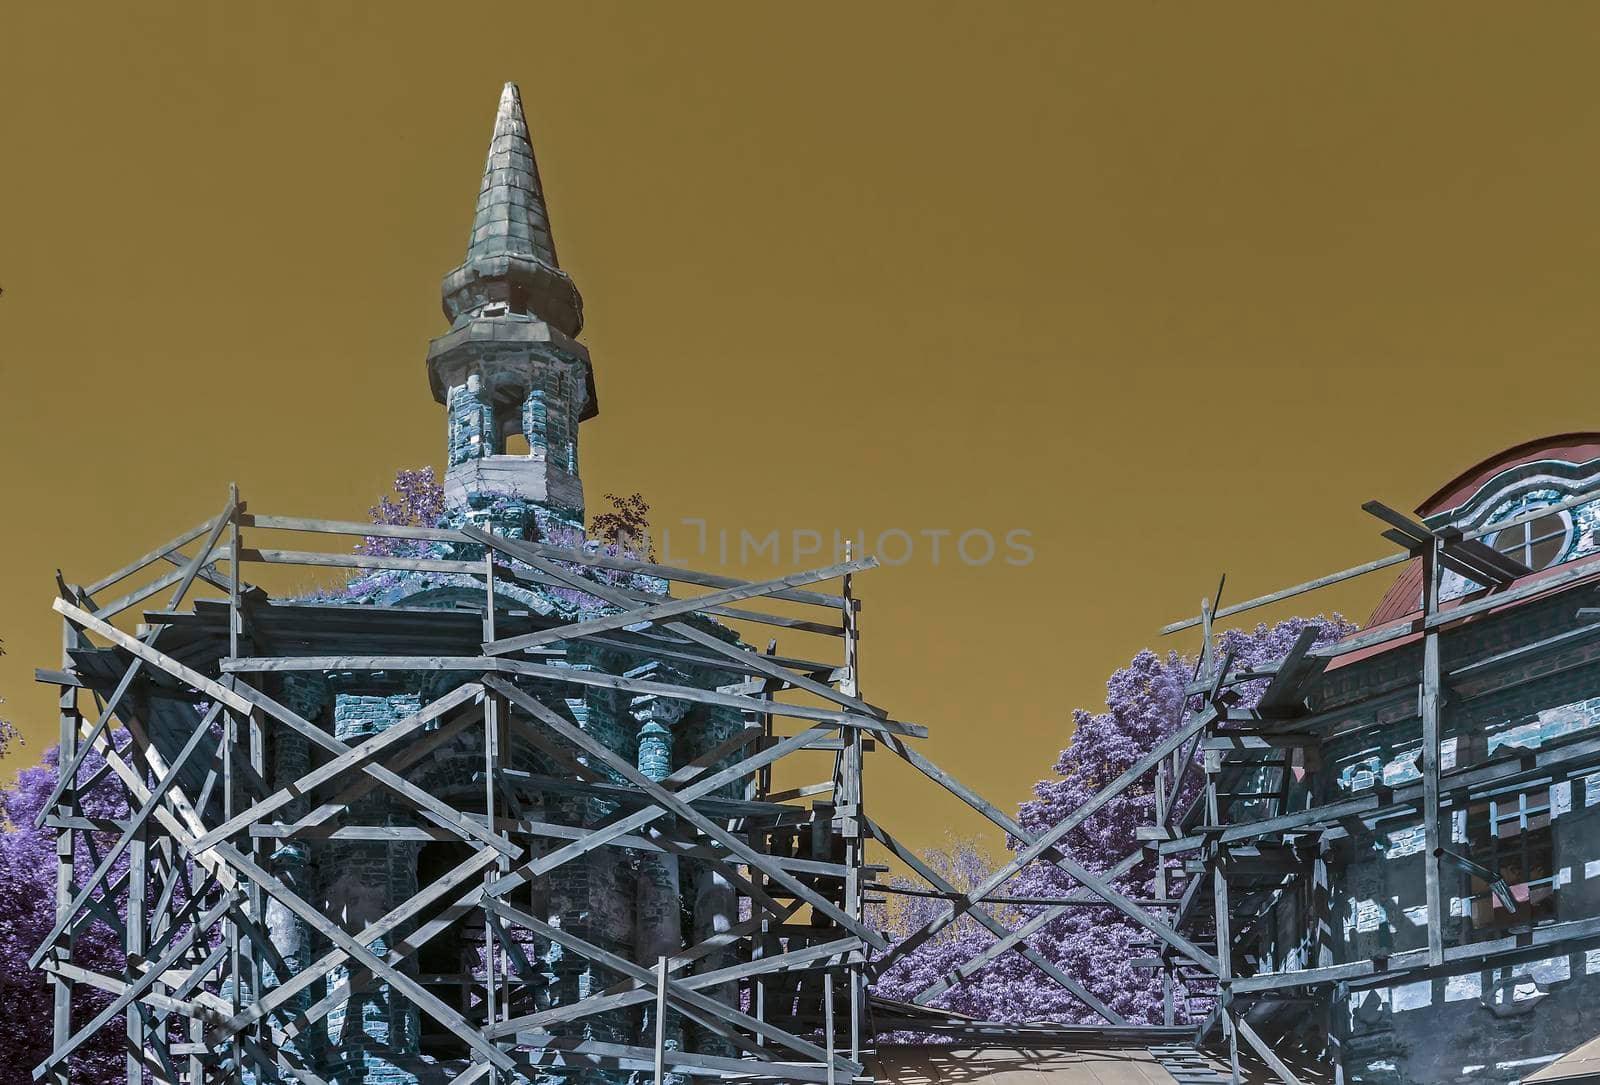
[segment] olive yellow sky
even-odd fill
[[[729,571],[760,576],[794,561],[738,563],[738,533],[905,530],[918,544],[911,562],[864,575],[864,693],[934,731],[928,752],[1005,806],[1023,797],[1070,735],[1071,708],[1100,706],[1107,675],[1228,575],[1232,601],[1387,552],[1362,499],[1410,507],[1458,470],[1507,445],[1548,432],[1600,428],[1600,6],[1565,4],[367,4],[10,4],[0,19],[0,455],[4,469],[0,691],[26,739],[4,767],[33,762],[54,734],[50,695],[30,679],[60,651],[51,572],[87,582],[218,509],[234,479],[255,511],[358,519],[397,468],[441,461],[444,425],[423,373],[427,339],[442,330],[437,281],[461,258],[500,83],[521,84],[563,262],[585,293],[602,413],[581,434],[588,492],[642,490],[685,563],[717,565],[716,531],[730,531]],[[976,824],[880,764],[868,792],[919,845]],[[921,532],[1030,531],[1032,562],[968,565]],[[1328,600],[1362,619],[1383,585],[1372,582]],[[699,556],[692,518],[708,522],[711,552]]]

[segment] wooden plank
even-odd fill
[[[313,551],[243,548],[240,553],[240,561],[275,564],[399,571],[420,571],[480,575],[482,571],[481,563],[463,561],[362,554],[327,554]]]
[[[669,972],[679,972],[686,966],[711,954],[732,946],[750,936],[767,929],[768,916],[756,914],[722,932],[715,934],[692,946],[677,951],[668,960]],[[600,1012],[610,1006],[607,999],[646,989],[634,979],[625,978],[585,1000],[562,1007],[554,1007],[521,1020],[519,1028],[537,1028],[589,1015],[591,1006],[599,1007],[593,1012]],[[804,906],[796,899],[775,913],[777,924],[786,921]],[[692,984],[695,977],[685,976],[683,982]]]
[[[755,713],[765,712],[792,718],[821,721],[887,735],[923,738],[929,734],[925,726],[810,706],[771,701],[684,686],[628,678],[603,672],[494,657],[414,656],[309,656],[301,657],[248,657],[221,661],[223,673],[286,672],[348,670],[402,670],[425,671],[454,670],[541,678],[561,683],[610,689],[635,694],[650,694],[697,703],[717,705]]]
[[[1429,955],[1430,965],[1443,964],[1443,892],[1440,877],[1439,857],[1441,847],[1439,821],[1440,721],[1441,669],[1439,631],[1434,627],[1424,635],[1424,652],[1419,698],[1419,712],[1422,724],[1421,766],[1423,779],[1424,865]],[[1438,543],[1434,543],[1424,557],[1423,603],[1425,616],[1430,617],[1437,612],[1439,597]]]
[[[459,544],[462,540],[458,532],[449,529],[402,525],[391,525],[309,518],[246,514],[241,517],[241,526],[319,534],[332,534],[384,538],[397,538],[424,541],[434,541]]]
[[[336,948],[326,953],[291,977],[280,978],[280,983],[207,1035],[208,1044],[216,1046],[287,1005],[308,988],[324,981],[333,970],[346,962],[349,955]],[[483,848],[423,888],[415,895],[365,926],[355,938],[364,946],[383,938],[424,912],[446,894],[466,884],[482,871],[492,867],[496,853],[493,848]],[[339,1000],[341,990],[348,996],[350,977],[346,977],[338,989],[331,991],[324,999],[330,1009]],[[397,964],[418,947],[412,946],[405,951],[392,946],[389,963]],[[481,887],[473,887],[473,897],[481,893]],[[304,1016],[309,1020],[315,1020],[308,1010]]]
[[[644,574],[666,580],[717,588],[734,587],[746,582],[731,577],[540,543],[529,543],[541,557],[551,560],[572,562],[609,570]],[[439,541],[459,544],[465,540],[461,533],[450,530],[304,518],[246,515],[240,520],[244,525],[305,532]],[[842,604],[842,597],[796,590],[781,592],[773,597],[835,609]]]
[[[736,663],[742,669],[776,679],[872,717],[886,718],[886,712],[860,699],[851,692],[836,691],[829,686],[793,672],[776,661],[765,659],[751,650],[728,644],[710,633],[683,622],[671,622],[666,625],[667,630]],[[472,536],[510,556],[524,561],[573,588],[590,593],[631,613],[637,620],[654,608],[630,599],[610,586],[597,584],[543,559],[520,542],[502,539],[468,528]],[[691,601],[682,601],[673,605],[687,606],[692,601],[703,605],[690,608],[703,610],[710,596]],[[567,626],[566,639],[575,636],[575,627]],[[760,585],[745,585],[741,590],[752,590]],[[772,594],[778,589],[772,588],[764,594]],[[491,655],[490,646],[485,645],[485,651]],[[557,631],[549,630],[546,634],[552,635]],[[848,578],[848,571],[841,574]]]
[[[1200,746],[1204,750],[1237,751],[1271,751],[1301,748],[1317,748],[1323,743],[1319,735],[1300,733],[1260,734],[1246,735],[1223,731],[1205,739]]]
[[[231,867],[257,885],[334,946],[391,986],[395,991],[464,1040],[473,1050],[502,1070],[511,1070],[515,1064],[505,1053],[484,1038],[471,1023],[411,978],[382,960],[275,876],[258,866],[248,857],[230,844],[224,842],[215,846]]]
[[[1213,620],[1218,620],[1289,599],[1302,594],[1400,564],[1412,559],[1412,553],[1400,552],[1330,574],[1217,610],[1212,615]],[[1196,617],[1171,623],[1159,630],[1160,635],[1166,635],[1202,625],[1202,618]]]
[[[305,834],[343,814],[360,798],[381,785],[379,780],[367,774],[361,774],[324,803],[308,811],[292,824],[285,827],[282,834],[285,839]],[[455,732],[443,728],[425,734],[385,761],[386,767],[396,773],[402,773],[431,754],[453,737]],[[451,837],[459,835],[452,832]]]
[[[754,849],[742,839],[696,809],[690,801],[656,783],[592,736],[547,707],[523,690],[492,677],[486,677],[484,683],[608,769],[644,792],[654,804],[675,814],[724,847],[732,854],[810,904],[814,910],[879,950],[886,950],[890,944],[883,935],[853,918],[824,896],[773,862],[771,857]]]
[[[366,761],[357,768],[415,805],[422,816],[446,828],[455,830],[459,836],[476,840],[512,857],[520,856],[520,850],[512,844],[478,824],[447,803],[403,778],[383,764]],[[304,719],[268,696],[247,686],[239,685],[233,690],[264,711],[274,719],[308,738],[312,743],[337,756],[349,753],[350,747]]]
[[[671,617],[702,612],[729,603],[770,594],[783,588],[819,582],[877,566],[877,559],[869,558],[862,561],[847,562],[738,587],[724,589],[701,596],[669,600],[658,604],[629,609],[623,612],[484,643],[485,654],[502,655],[559,641],[577,639],[590,633],[604,633],[646,623],[656,623]],[[473,529],[467,528],[464,533],[478,539]],[[595,583],[587,580],[585,590]]]
[[[383,754],[429,723],[481,694],[483,688],[473,682],[450,692],[405,719],[396,723],[305,774],[211,831],[193,845],[201,851],[239,832],[251,824],[262,820],[296,799],[308,794],[321,785]]]
[[[614,782],[586,767],[585,772],[569,777],[502,769],[499,778],[526,794],[535,795],[543,793],[569,794],[614,802],[629,806],[654,805],[649,795],[625,782]],[[692,801],[696,808],[708,816],[723,819],[774,819],[810,817],[806,808],[767,801],[727,799],[715,796],[706,796]],[[539,746],[556,745],[547,735]],[[567,754],[564,759],[582,764]],[[524,719],[523,726],[532,728]],[[527,733],[519,726],[519,733]]]
[[[565,863],[659,819],[666,812],[662,806],[653,805],[593,829],[583,839],[550,853],[527,861],[500,880],[491,890],[497,895],[502,895],[536,877],[543,875]],[[783,757],[806,744],[823,729],[817,728],[782,741],[712,775],[700,778],[675,793],[682,801],[692,801]]]
[[[652,983],[654,978],[650,970],[582,939],[568,931],[550,925],[498,899],[490,899],[483,905],[515,925],[523,927],[603,967],[641,983]],[[730,1023],[816,1061],[827,1061],[827,1052],[812,1043],[766,1022],[762,1022],[669,978],[668,997],[681,1008],[699,1011]],[[852,1077],[862,1072],[863,1066],[838,1057],[832,1064]]]
[[[157,805],[164,801],[190,757],[208,735],[209,727],[221,710],[220,705],[213,708],[195,729],[172,764],[145,798],[130,820],[128,826],[102,858],[99,864],[79,888],[66,909],[68,920],[81,910],[112,868],[148,823]],[[37,968],[67,927],[68,923],[58,918],[56,925],[29,957],[29,967]]]
[[[655,997],[655,991],[629,978],[599,994],[589,996],[579,1002],[505,1020],[488,1029],[487,1034],[496,1037],[514,1036],[549,1026],[645,1003]],[[859,939],[845,938],[818,945],[797,949],[679,978],[678,983],[691,990],[701,990],[761,975],[766,975],[811,965],[818,961],[841,957],[861,947]],[[677,958],[668,958],[667,962],[670,973]],[[519,1036],[518,1043],[528,1042]]]
[[[36,823],[36,828],[42,826],[44,817],[57,806],[66,790],[73,784],[89,751],[95,748],[138,675],[142,662],[136,659],[126,669],[110,697],[102,707],[95,723],[83,737],[81,741],[63,763],[65,767],[59,769],[57,780],[50,794],[42,805]]]
[[[1314,987],[1346,982],[1358,987],[1383,986],[1507,966],[1517,959],[1541,959],[1576,951],[1600,943],[1600,916],[1536,927],[1532,930],[1489,941],[1446,946],[1444,966],[1430,967],[1426,947],[1393,954],[1388,957],[1285,972],[1266,973],[1236,978],[1233,985],[1237,994],[1255,994],[1298,987]]]
[[[56,1044],[50,1054],[32,1071],[35,1079],[42,1077],[55,1066],[65,1062],[82,1043],[97,1032],[153,984],[187,952],[200,936],[211,929],[232,903],[233,894],[229,892],[192,925],[141,975],[131,980],[123,992],[115,997],[81,1028],[70,1037]]]
[[[1302,629],[1294,644],[1280,662],[1275,674],[1257,704],[1257,710],[1264,715],[1292,712],[1304,715],[1304,688],[1326,669],[1328,660],[1308,655],[1322,631],[1321,625],[1312,624]]]
[[[337,757],[350,751],[349,747],[260,692],[245,686],[231,688],[214,681],[61,599],[56,599],[52,606],[76,624],[88,628],[149,663],[156,666],[241,715],[247,716],[257,706]],[[380,765],[370,763],[360,766],[362,770],[418,806],[423,815],[446,827],[458,827],[464,836],[471,836],[513,856],[519,854],[515,846],[465,818],[452,807]],[[206,833],[197,817],[189,830],[196,839]]]
[[[921,755],[914,756],[903,744],[885,739],[886,745],[1005,831],[1026,843],[1024,847],[954,906],[948,916],[936,917],[894,947],[884,959],[894,960],[942,929],[973,904],[1005,883],[1027,864],[1053,851],[1050,861],[1120,911],[1187,956],[1214,971],[1219,966],[1212,957],[1157,918],[1148,915],[1103,880],[1093,875],[1056,846],[1062,838],[1190,739],[1216,721],[1216,708],[1209,706],[1155,746],[1137,762],[1056,825],[1036,837],[1026,832],[1019,824]]]
[[[518,1052],[531,1068],[559,1065],[568,1066],[577,1059],[626,1071],[641,1071],[645,1080],[661,1080],[650,1076],[654,1069],[656,1052],[652,1049],[595,1040],[551,1036],[546,1033],[529,1032],[518,1036],[517,1043],[535,1050],[528,1053]],[[742,1082],[825,1083],[831,1079],[826,1067],[787,1061],[761,1062],[665,1048],[661,1053],[662,1063],[673,1071],[673,1075],[725,1078]]]
[[[233,524],[234,518],[240,507],[236,489],[231,489],[228,504],[215,520],[199,550],[181,568],[181,580],[168,604],[169,609],[174,609],[181,603],[196,578],[204,567],[215,562],[221,555],[213,556],[224,529]],[[239,577],[236,562],[232,562],[232,555],[238,553],[236,531],[232,542],[224,552],[235,567],[231,577],[233,595],[237,595]]]
[[[1127,1020],[1113,1010],[1075,979],[1023,941],[1013,947],[1053,981],[1102,1018],[1114,1025],[1127,1025]],[[953,885],[925,862],[912,850],[903,846],[872,819],[866,819],[867,831],[892,854],[930,885],[943,892],[953,894],[955,899],[960,895]],[[967,910],[970,916],[997,937],[1005,937],[1011,930],[995,919],[979,904]],[[948,989],[951,984],[934,984],[913,996],[912,1003],[924,1005]]]
[[[88,595],[93,595],[140,570],[204,534],[212,528],[217,519],[213,518],[199,524],[159,547],[137,558],[129,564],[87,586],[84,590]]]
[[[53,609],[80,627],[91,631],[146,662],[155,666],[234,711],[247,715],[251,709],[251,703],[229,689],[145,644],[136,638],[64,600],[58,598],[52,602]]]
[[[1531,783],[1548,781],[1592,765],[1600,754],[1600,738],[1574,736],[1569,744],[1532,751],[1522,750],[1440,775],[1440,795],[1461,794],[1473,799],[1485,797],[1492,792],[1507,793],[1524,788]],[[1421,781],[1389,789],[1371,789],[1348,799],[1284,815],[1203,828],[1217,831],[1218,839],[1224,842],[1245,840],[1266,834],[1301,833],[1356,817],[1370,823],[1420,808],[1423,797]],[[1189,836],[1158,846],[1162,855],[1192,851],[1204,843],[1204,836]]]
[[[203,828],[194,806],[188,802],[181,789],[175,785],[168,790],[172,808],[158,804],[151,814],[176,841],[184,845],[198,837]],[[109,770],[115,773],[133,801],[142,802],[150,795],[142,774],[127,763],[106,734],[102,734],[95,743]],[[211,874],[219,878],[223,886],[231,890],[234,884],[233,876],[213,853],[202,853],[195,858]],[[158,776],[166,776],[158,764],[154,766]],[[64,902],[70,895],[70,889],[61,898]],[[151,752],[146,743],[145,753],[148,759]]]
[[[131,1016],[136,1005],[142,1003],[165,1013],[204,1018],[216,1015],[218,1011],[209,1001],[215,997],[206,993],[192,1001],[174,998],[147,990],[128,1006]],[[65,962],[49,960],[39,966],[41,971],[61,975],[80,983],[117,995],[123,993],[130,984],[125,978],[109,976]]]

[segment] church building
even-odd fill
[[[474,526],[507,537],[584,548],[584,498],[579,455],[580,423],[598,413],[593,366],[580,342],[584,303],[576,285],[560,266],[518,88],[508,82],[500,98],[464,262],[444,275],[441,293],[449,328],[428,347],[427,374],[446,421],[445,526]],[[728,927],[737,908],[733,885],[713,864],[675,854],[599,847],[534,882],[529,906],[540,918],[631,960],[647,963]],[[414,771],[418,785],[460,810],[581,828],[606,822],[619,807],[532,743],[513,717],[501,723],[500,793],[485,792],[485,754],[479,733],[470,729],[430,752]],[[375,981],[299,1042],[330,1082],[417,1083],[448,1080],[466,1064],[467,1045]],[[382,843],[334,840],[289,843],[272,856],[275,871],[316,894],[348,926],[385,914],[469,857],[473,848],[460,841]],[[580,696],[552,685],[538,693],[657,782],[717,747],[745,726],[740,710],[591,687]],[[354,746],[429,705],[472,677],[459,671],[424,673],[359,670],[284,678],[282,697],[308,721],[327,721],[335,738]],[[422,984],[470,1016],[483,1014],[467,993],[483,983],[488,933],[480,913],[427,942],[408,964]],[[469,577],[423,571],[358,579],[339,604],[474,615],[483,609],[483,585]],[[595,994],[604,986],[591,963],[541,939],[528,942],[518,988],[532,974],[537,1006],[558,1007]],[[740,679],[693,663],[653,660],[584,642],[557,653],[559,664],[715,690]],[[508,580],[495,586],[504,615],[571,621],[605,612],[604,603],[577,590]],[[575,1035],[630,1044],[652,1043],[654,1008],[584,1017]],[[273,942],[291,970],[324,951],[309,925],[269,904]],[[311,766],[306,740],[278,731],[271,749],[273,780],[295,780]],[[344,819],[358,825],[409,822],[380,788],[353,804]],[[645,574],[617,575],[618,586],[646,596],[665,592],[665,584]],[[455,559],[473,556],[426,545],[419,553]],[[731,811],[748,788],[735,783],[724,790]],[[729,631],[697,617],[706,631],[732,642]],[[485,639],[475,619],[463,626],[470,641]],[[669,1042],[677,1046],[683,1024],[673,1015]],[[726,963],[725,954],[711,956],[705,967]]]

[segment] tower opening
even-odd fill
[[[474,975],[480,970],[484,930],[481,919],[475,923],[464,915],[419,948],[417,955],[418,979],[430,992],[458,1010],[471,1022],[480,1012],[474,1005]],[[431,885],[473,855],[473,849],[460,841],[435,841],[422,846],[417,855],[417,885]],[[425,1015],[421,1023],[419,1049],[422,1055],[442,1061],[467,1059],[471,1053],[467,1042]]]

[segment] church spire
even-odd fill
[[[446,275],[442,287],[444,313],[454,323],[488,305],[503,303],[516,313],[525,311],[573,337],[582,329],[582,298],[569,276],[560,269],[539,174],[517,85],[508,81],[502,89],[464,263]]]
[[[508,81],[502,89],[475,215],[467,259],[518,253],[528,253],[554,269],[559,266],[551,233],[541,184],[517,84]]]
[[[539,175],[517,86],[507,82],[501,94],[465,260],[443,278],[441,300],[451,328],[429,345],[428,370],[433,394],[447,409],[448,462],[444,495],[452,513],[470,518],[513,501],[582,526],[583,497],[578,458],[578,423],[597,414],[593,372],[586,348],[575,339],[582,326],[582,296],[558,263]]]

